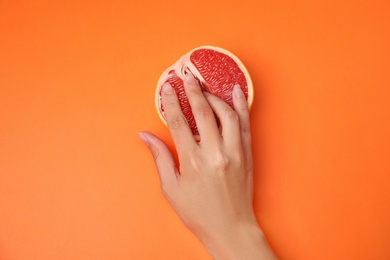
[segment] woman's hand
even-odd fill
[[[248,106],[244,95],[239,86],[234,86],[233,97],[234,111],[227,104],[212,94],[202,92],[197,82],[189,73],[185,80],[185,89],[200,135],[200,143],[195,140],[180,107],[178,99],[173,89],[168,83],[164,84],[162,92],[162,102],[166,117],[167,124],[178,153],[180,168],[175,164],[172,154],[164,142],[157,137],[147,132],[138,133],[140,137],[150,150],[153,156],[160,176],[162,191],[183,222],[201,241],[214,258],[223,259],[259,259],[272,258],[273,254],[269,248],[257,223],[252,204],[253,194],[252,162],[251,141]],[[219,118],[222,128],[218,129],[214,113]]]

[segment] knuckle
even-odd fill
[[[232,153],[232,158],[231,156],[233,163],[234,161],[234,164],[239,166],[243,165],[244,161],[243,163],[243,155],[241,151],[236,151]]]
[[[228,110],[226,114],[226,117],[231,121],[238,122],[239,120],[239,118],[237,112],[236,112],[233,110]]]
[[[159,148],[158,150],[155,146],[151,146],[150,149],[152,155],[155,161],[157,161],[159,157],[160,153]]]
[[[246,122],[241,122],[240,125],[241,130],[243,133],[250,134],[250,126],[249,122],[245,121]]]
[[[201,164],[198,158],[196,157],[191,157],[190,159],[190,163],[191,167],[195,172],[199,172],[201,169]]]
[[[239,104],[237,104],[236,109],[243,112],[248,112],[249,110],[248,103],[246,102],[239,102]]]
[[[199,97],[201,94],[201,92],[199,88],[198,87],[194,87],[190,86],[192,87],[187,87],[185,91],[186,91],[186,95],[189,96]]]
[[[200,116],[204,118],[207,118],[213,116],[214,114],[212,110],[208,105],[203,104],[201,105],[197,108],[196,113]]]
[[[170,120],[168,120],[167,124],[169,128],[176,129],[182,128],[183,126],[187,125],[187,121],[183,114],[179,116],[177,116]]]
[[[230,163],[230,161],[228,157],[221,153],[219,153],[214,156],[213,165],[215,169],[216,170],[220,172],[224,172],[228,167]]]
[[[177,106],[178,101],[176,100],[168,99],[167,101],[166,99],[163,105],[163,106],[165,110],[169,109],[168,110],[173,108]]]

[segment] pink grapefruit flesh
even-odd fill
[[[174,64],[170,67],[161,75],[157,85],[155,102],[158,113],[163,122],[166,124],[164,109],[161,102],[161,87],[166,82],[170,83],[174,89],[179,99],[181,108],[185,116],[194,136],[198,137],[199,134],[193,114],[184,89],[184,78],[187,73],[191,73],[198,81],[203,91],[208,92],[220,98],[233,108],[232,93],[234,85],[239,84],[244,94],[250,108],[253,101],[253,85],[248,71],[239,59],[231,53],[226,50],[219,47],[211,46],[201,46],[184,55]]]

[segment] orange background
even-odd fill
[[[191,1],[49,1],[1,0],[0,5],[0,259],[210,259],[206,251],[193,235],[183,226],[160,192],[159,181],[151,156],[135,134],[139,131],[149,130],[171,143],[167,129],[160,121],[154,107],[155,85],[160,74],[183,54],[200,45],[209,44],[223,47],[237,55],[250,70],[255,86],[255,100],[251,114],[255,163],[255,211],[272,247],[281,259],[390,259],[390,140],[389,135],[390,101],[390,1],[378,1],[208,1],[206,5]]]

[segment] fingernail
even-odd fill
[[[203,95],[207,96],[211,96],[212,94],[206,91],[201,92],[203,93]]]
[[[193,75],[191,73],[187,73],[185,77],[185,81],[189,84],[196,84],[197,82]]]
[[[173,90],[173,89],[170,83],[167,82],[163,84],[162,88],[164,93],[167,94],[172,94]]]
[[[233,91],[236,97],[238,98],[242,98],[244,95],[241,88],[239,84],[235,84],[234,87]]]
[[[141,132],[137,133],[138,136],[145,145],[149,146],[149,142],[146,136]]]

